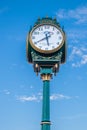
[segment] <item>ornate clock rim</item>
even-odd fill
[[[28,40],[32,48],[38,52],[42,53],[47,54],[53,53],[59,50],[63,45],[65,40],[65,36],[64,33],[58,25],[51,23],[44,22],[44,23],[39,24],[34,26],[32,30],[30,32],[28,38]],[[37,28],[41,26],[43,26],[44,25],[50,25],[56,27],[61,33],[63,37],[63,39],[60,45],[59,47],[58,45],[58,47],[51,50],[43,50],[37,47],[36,47],[32,41],[31,35],[32,37],[32,32]]]

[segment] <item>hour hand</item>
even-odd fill
[[[48,41],[49,35],[48,37],[46,33],[46,39],[48,47],[49,45],[49,39]]]
[[[48,38],[46,37],[43,38],[35,42],[36,43],[37,43],[46,39]],[[50,37],[49,35],[48,37]]]

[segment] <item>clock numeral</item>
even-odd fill
[[[44,25],[45,29],[49,29],[51,27],[49,26],[45,26]]]
[[[39,27],[39,31],[43,31],[43,28],[41,27]]]
[[[60,41],[62,38],[60,35],[59,37]]]
[[[45,50],[48,50],[48,48],[45,48]]]
[[[35,36],[32,36],[32,39],[35,39]]]
[[[35,41],[34,44],[37,44]]]
[[[52,46],[52,50],[53,49],[56,47]]]
[[[39,34],[39,32],[35,32],[32,34],[37,35]]]
[[[59,41],[58,43],[55,44],[59,45]]]
[[[55,30],[54,26],[53,28],[53,32]]]
[[[57,30],[57,34],[60,34],[59,30],[58,32]]]

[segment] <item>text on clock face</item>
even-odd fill
[[[34,29],[31,34],[31,38],[34,45],[35,46],[40,49],[43,50],[52,50],[60,46],[63,40],[63,36],[61,31],[59,30],[60,29],[52,25],[40,25],[40,26]]]

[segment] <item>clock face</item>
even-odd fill
[[[57,27],[53,25],[47,24],[42,24],[44,25],[40,25],[33,29],[30,34],[30,43],[33,48],[38,51],[43,53],[43,52],[45,53],[49,53],[54,52],[60,48],[63,44],[64,43],[64,39],[63,32]]]

